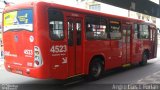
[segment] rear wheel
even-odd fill
[[[90,64],[89,71],[89,75],[88,73],[87,79],[92,80],[96,80],[100,78],[104,70],[104,67],[102,66],[104,66],[102,61],[97,58],[93,60]]]
[[[140,63],[141,66],[148,64],[147,63],[148,58],[146,53],[143,53],[142,57],[142,61]]]

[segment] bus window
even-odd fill
[[[49,25],[49,30],[50,38],[53,40],[60,40],[64,39],[64,35],[63,24],[63,16],[62,12],[57,11],[53,9],[49,9],[48,13]]]
[[[139,24],[134,24],[134,39],[138,39],[140,37],[139,30]]]
[[[81,23],[79,22],[76,23],[77,36],[77,45],[81,45]]]
[[[108,35],[108,31],[107,26],[108,28],[107,22],[108,21],[104,18],[92,16],[88,16],[87,18],[86,16],[86,38],[89,40],[94,40],[92,39],[100,40],[104,40],[108,39],[109,36],[106,35]]]
[[[121,39],[121,35],[120,26],[120,22],[119,21],[111,20],[110,20],[109,24],[110,22],[110,38],[113,39]]]
[[[68,21],[68,45],[72,46],[73,44],[73,39],[74,27],[74,23],[72,21]]]
[[[148,27],[149,29],[148,25],[140,25],[139,32],[140,30],[140,38],[143,39],[149,39],[149,31]]]

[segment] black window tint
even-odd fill
[[[60,40],[64,39],[64,35],[63,22],[63,13],[53,9],[49,9],[48,12],[49,26],[49,33],[52,40]]]

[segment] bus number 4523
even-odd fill
[[[67,51],[67,46],[65,45],[55,45],[57,46],[52,46],[51,50],[50,51],[50,52],[55,53],[62,53]]]

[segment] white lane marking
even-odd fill
[[[156,81],[158,77],[159,79],[160,77],[160,71],[156,72],[141,79],[136,82],[136,83],[141,84],[148,84],[152,83],[156,84],[160,84],[160,82]],[[147,83],[147,81],[148,81],[148,82]]]

